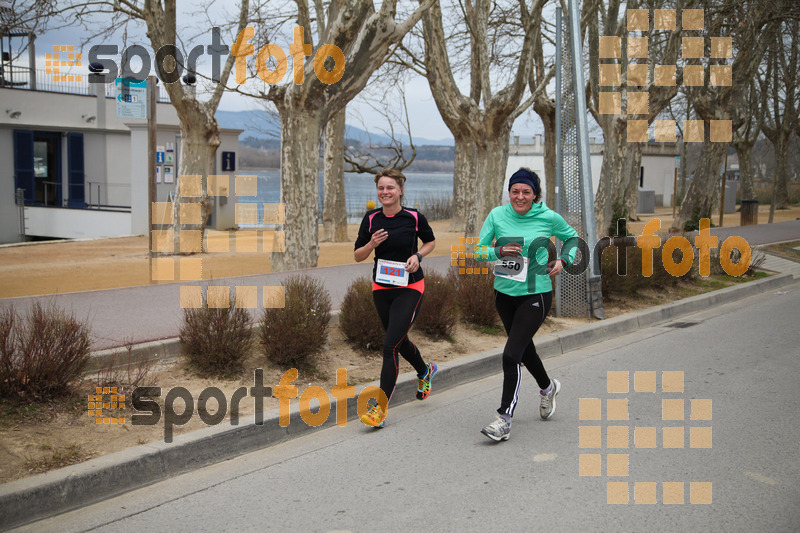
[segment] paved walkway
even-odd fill
[[[185,285],[208,285],[210,282],[175,283],[71,293],[49,296],[0,299],[0,307],[14,306],[22,313],[35,302],[53,302],[75,312],[78,317],[87,317],[92,325],[93,339],[92,350],[99,350],[163,339],[177,337],[182,317],[180,305],[180,286]],[[286,273],[275,273],[213,280],[215,285],[276,286],[292,274],[306,274],[321,281],[331,295],[333,309],[338,309],[347,288],[354,279],[370,274],[372,262],[368,261],[363,263],[310,269]],[[800,220],[772,224],[727,228],[713,228],[711,233],[720,237],[720,245],[728,236],[739,235],[745,238],[751,246],[796,240],[800,240]],[[426,258],[423,265],[426,270],[434,269],[444,274],[449,267],[449,257]],[[790,269],[797,268],[796,264],[774,262],[770,259],[771,271],[799,273]]]

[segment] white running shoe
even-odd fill
[[[560,390],[561,386],[560,382],[556,379],[552,379],[551,382],[552,386],[549,395],[540,390],[541,399],[540,397],[540,417],[545,420],[551,417],[556,409],[556,397]]]
[[[511,422],[503,419],[499,415],[495,421],[481,430],[482,433],[491,439],[498,442],[504,440],[509,440]]]

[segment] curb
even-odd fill
[[[0,529],[8,529],[98,502],[165,479],[335,425],[339,406],[335,399],[330,400],[331,413],[321,426],[312,427],[303,422],[295,404],[288,426],[279,426],[277,409],[264,412],[264,425],[255,425],[255,416],[240,419],[238,425],[224,424],[209,427],[178,436],[169,444],[161,441],[124,450],[51,472],[0,485]],[[545,359],[723,304],[773,290],[794,283],[792,274],[783,274],[734,286],[542,337],[537,340],[537,350]],[[498,373],[500,369],[497,348],[440,364],[436,380],[437,390],[444,390]],[[412,372],[401,375],[398,379],[395,405],[413,401],[417,378]],[[357,421],[357,401],[345,401],[342,405],[349,421]],[[166,350],[170,347],[164,340],[148,344],[148,350]],[[357,395],[367,387],[376,386],[377,382],[355,387]]]

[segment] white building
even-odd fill
[[[41,68],[11,66],[10,54],[4,54],[0,81],[0,243],[17,242],[29,237],[76,238],[148,234],[147,122],[141,119],[121,119],[116,117],[116,96],[114,86],[81,82],[56,82]],[[165,161],[158,165],[161,183],[157,185],[157,202],[168,201],[174,188],[179,166],[180,134],[178,117],[162,88],[157,107],[157,145],[164,147]],[[226,229],[233,226],[235,203],[223,197],[215,197],[216,206],[209,224],[210,229]],[[223,174],[222,152],[237,152],[239,130],[223,129],[216,157],[216,174]],[[18,190],[22,190],[25,225],[16,196]]]
[[[655,190],[655,206],[672,206],[674,174],[676,158],[680,152],[677,143],[649,143],[643,147],[639,190]],[[508,177],[521,167],[527,167],[539,174],[542,179],[543,192],[546,191],[543,135],[539,134],[531,138],[527,137],[513,136],[511,139],[504,191],[504,201],[507,201],[507,183]],[[592,173],[593,193],[596,194],[599,183],[604,147],[601,140],[590,138],[590,160]]]

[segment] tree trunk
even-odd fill
[[[174,224],[174,250],[180,253],[180,230],[199,229],[201,237],[201,252],[204,248],[205,242],[204,236],[208,218],[213,212],[214,198],[209,196],[208,185],[208,175],[214,173],[215,154],[220,144],[219,127],[215,118],[203,112],[205,106],[193,106],[177,105],[176,107],[180,120],[181,130],[180,163],[178,176],[175,182]],[[201,176],[202,190],[202,197],[188,197],[184,199],[180,193],[181,176],[196,175]],[[180,203],[199,203],[201,207],[200,226],[180,224]]]
[[[454,154],[452,217],[449,231],[464,232],[469,209],[467,199],[477,197],[477,185],[472,178],[476,175],[476,161],[475,156],[477,149],[475,142],[469,135],[454,135],[455,145]]]
[[[753,143],[745,142],[739,142],[734,144],[737,153],[739,164],[741,190],[740,194],[742,200],[751,200],[756,199],[753,181],[752,164],[752,157]]]
[[[347,229],[347,213],[344,178],[344,143],[346,108],[342,108],[328,122],[325,129],[323,173],[324,185],[323,208],[323,242],[348,242]]]
[[[502,197],[502,192],[508,160],[509,139],[507,130],[504,135],[488,135],[484,143],[476,145],[475,158],[475,174],[471,180],[477,189],[473,202],[467,202],[471,206],[466,215],[466,221],[464,231],[465,237],[478,236],[484,221],[492,209],[500,204]]]
[[[626,152],[625,159],[625,167],[623,176],[628,176],[627,186],[624,195],[621,199],[623,207],[623,211],[628,220],[633,221],[638,221],[639,217],[637,215],[642,154],[642,143],[628,143],[625,148]]]
[[[626,160],[627,153],[626,130],[626,121],[615,118],[608,127],[604,129],[604,152],[598,189],[595,198],[596,231],[598,238],[612,234],[616,223],[614,216],[624,216],[623,210],[624,206],[620,203],[620,192],[624,182],[623,177],[629,177],[628,166],[631,162]]]
[[[775,209],[788,209],[788,190],[787,186],[788,170],[787,166],[788,154],[788,150],[791,132],[784,129],[779,132],[774,141],[775,160],[776,166],[773,181],[775,189],[774,196]]]
[[[540,118],[544,127],[544,161],[546,192],[545,202],[548,207],[555,209],[556,201],[555,192],[557,184],[556,169],[556,111],[554,101],[545,96],[536,100],[534,104],[534,110]]]
[[[700,218],[711,218],[712,210],[716,207],[714,199],[720,176],[721,169],[729,146],[727,143],[706,141],[703,146],[694,176],[683,200],[677,217],[672,226],[673,230],[682,231],[687,221]]]
[[[290,108],[284,105],[278,105],[281,121],[281,202],[285,204],[285,251],[272,251],[271,256],[272,271],[285,271],[316,266],[319,251],[318,238],[318,216],[319,145],[321,128],[322,110],[304,108],[304,103]]]

